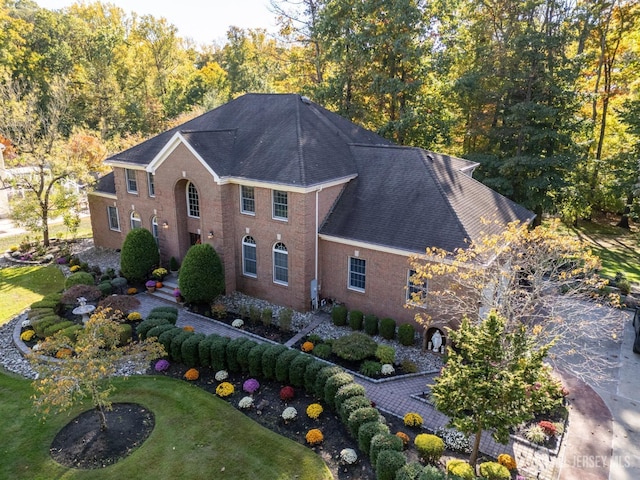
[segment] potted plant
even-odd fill
[[[170,271],[175,273],[176,272],[179,270],[179,265],[177,260],[173,255],[170,259],[169,266]]]
[[[175,288],[173,292],[173,296],[175,297],[177,303],[182,303],[183,299],[180,291],[179,288]]]
[[[145,284],[146,287],[148,292],[150,293],[155,291],[156,287],[156,280],[148,280]]]
[[[161,268],[157,268],[152,271],[152,278],[156,280],[161,282],[168,273],[168,272],[165,268],[159,267]]]

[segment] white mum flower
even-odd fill
[[[252,397],[248,396],[245,396],[240,400],[238,404],[239,408],[243,409],[247,409],[253,406],[254,401]]]
[[[395,371],[394,367],[390,364],[383,364],[381,368],[381,373],[384,375],[390,375],[394,373]]]
[[[282,413],[282,418],[285,420],[292,420],[296,418],[297,416],[297,410],[293,407],[286,407]]]
[[[345,462],[347,464],[352,464],[356,462],[358,458],[358,456],[355,450],[350,448],[346,448],[342,450],[341,449],[340,456],[341,460]]]
[[[236,319],[232,322],[232,326],[235,328],[242,328],[244,325],[244,321],[241,319]]]
[[[31,325],[31,321],[28,319],[24,320],[23,320],[21,324],[22,327],[25,328]]]
[[[216,372],[215,377],[216,381],[220,381],[219,382],[226,380],[228,377],[228,372],[224,370],[219,370],[221,371]]]

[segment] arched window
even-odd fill
[[[257,258],[256,243],[253,237],[249,236],[244,236],[242,243],[242,248],[243,274],[247,276],[257,277]]]
[[[274,282],[279,284],[288,285],[288,252],[286,246],[280,242],[274,245],[273,250],[273,274]]]
[[[130,214],[130,219],[131,229],[140,228],[142,227],[142,223],[141,219],[140,214],[134,211]]]
[[[189,182],[187,188],[187,212],[190,217],[199,218],[200,216],[199,197],[198,190],[192,182]]]
[[[151,220],[151,227],[152,225],[151,231],[154,238],[156,242],[156,244],[159,244],[159,229],[157,216],[153,216]]]

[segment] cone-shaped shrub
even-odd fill
[[[184,259],[180,269],[179,282],[179,287],[181,294],[187,302],[194,303],[210,303],[219,295],[223,293],[224,289],[224,275],[222,263],[218,255],[211,245],[207,244],[198,244],[190,247]]]
[[[371,445],[371,441],[373,437],[379,434],[389,434],[390,432],[389,427],[377,420],[375,421],[366,423],[361,426],[358,432],[357,441],[358,439],[358,445],[361,451],[365,452],[369,452]]]
[[[157,244],[152,234],[149,230],[142,228],[135,228],[128,233],[123,243],[120,256],[120,269],[124,277],[131,283],[141,283],[146,280],[148,275],[160,262],[159,252]]]

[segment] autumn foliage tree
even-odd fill
[[[142,371],[148,367],[150,361],[164,355],[164,348],[152,338],[120,345],[120,324],[114,320],[111,309],[97,310],[79,333],[75,343],[70,342],[69,338],[59,333],[42,342],[40,350],[30,356],[29,360],[38,373],[38,378],[32,383],[35,391],[34,405],[44,418],[53,413],[64,411],[89,399],[99,417],[102,431],[108,427],[105,412],[111,409],[110,397],[114,390],[110,380],[124,363]],[[41,354],[57,355],[64,357],[62,361],[54,363],[41,360]]]

